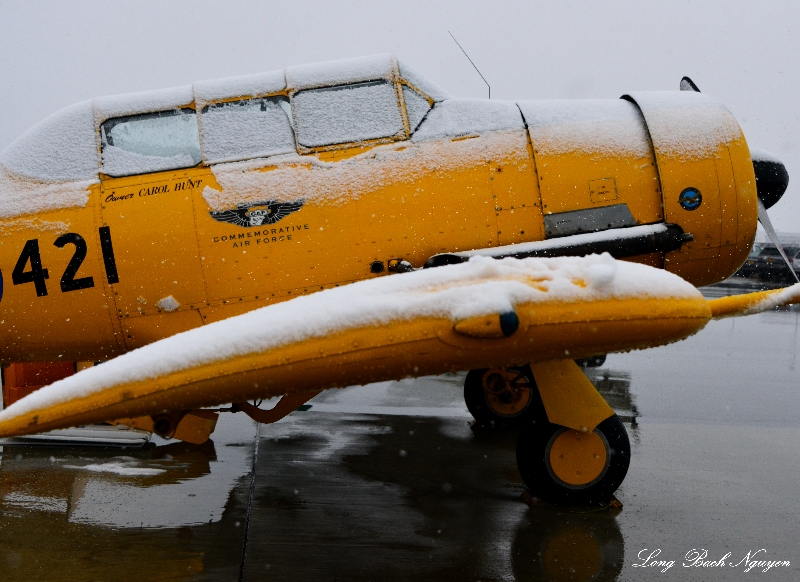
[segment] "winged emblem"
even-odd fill
[[[211,217],[220,222],[225,222],[244,227],[255,227],[275,223],[300,209],[304,203],[304,199],[292,202],[279,202],[272,200],[240,204],[235,209],[210,212]]]

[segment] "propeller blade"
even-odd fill
[[[700,89],[697,86],[688,76],[684,76],[680,83],[680,91],[692,91],[700,93]]]
[[[787,266],[798,283],[800,283],[800,279],[794,269],[792,265],[784,251],[782,246],[773,228],[765,207],[760,198],[757,198],[758,204],[758,215],[759,221],[762,225],[767,233],[770,239],[779,251]]]
[[[751,148],[751,154],[756,180],[758,198],[763,202],[765,209],[769,209],[781,199],[788,187],[789,181],[789,175],[784,165],[777,156],[765,151]]]

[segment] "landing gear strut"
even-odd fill
[[[545,502],[556,505],[604,505],[610,501],[614,492],[625,478],[630,462],[630,443],[624,426],[583,372],[580,365],[596,365],[595,361],[576,361],[563,359],[516,367],[473,370],[468,373],[465,383],[465,401],[478,426],[488,428],[521,428],[517,444],[517,462],[520,473],[531,494]]]

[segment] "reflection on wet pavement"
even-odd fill
[[[247,500],[247,488],[255,429],[251,423],[225,418],[215,436],[215,441],[200,447],[179,442],[132,451],[52,447],[3,447],[0,470],[0,580],[152,580],[238,579]]]
[[[736,320],[713,321],[706,330],[684,342],[656,350],[610,355],[602,368],[586,370],[590,378],[624,420],[631,436],[633,455],[629,476],[617,494],[625,509],[585,512],[526,506],[518,497],[524,488],[515,465],[515,434],[472,431],[462,395],[463,373],[325,392],[312,401],[312,409],[258,430],[244,415],[223,415],[211,442],[201,447],[160,440],[142,450],[6,447],[0,461],[0,580],[484,580],[650,580],[669,576],[695,580],[725,580],[742,575],[744,567],[683,568],[684,556],[694,548],[707,549],[709,561],[731,553],[728,563],[764,547],[766,558],[799,562],[796,528],[800,512],[792,501],[800,495],[800,424],[797,420],[800,372],[796,364],[800,311],[784,310]],[[635,567],[643,550],[675,562],[670,570]],[[771,580],[798,579],[797,567],[770,569]]]
[[[622,564],[623,540],[612,513],[567,513],[548,508],[530,508],[518,498],[523,487],[514,465],[515,434],[471,431],[465,419],[442,419],[430,417],[353,417],[340,419],[336,426],[318,424],[311,413],[269,428],[261,443],[244,580],[260,580],[267,572],[295,580],[500,580],[512,575],[517,579],[575,579],[574,574],[592,573],[588,579],[613,579]]]

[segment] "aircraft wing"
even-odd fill
[[[161,340],[42,388],[0,412],[0,437],[16,436],[72,426],[181,411],[283,395],[298,403],[321,389],[469,369],[540,362],[663,345],[696,334],[712,317],[742,314],[798,300],[800,285],[746,299],[728,298],[706,301],[694,286],[664,270],[616,260],[605,254],[586,257],[503,259],[476,257],[465,263],[381,277],[323,291],[259,309]]]
[[[748,315],[767,311],[774,308],[800,302],[800,284],[795,284],[790,287],[731,296],[710,300],[709,305],[712,311],[712,318],[717,319]]]

